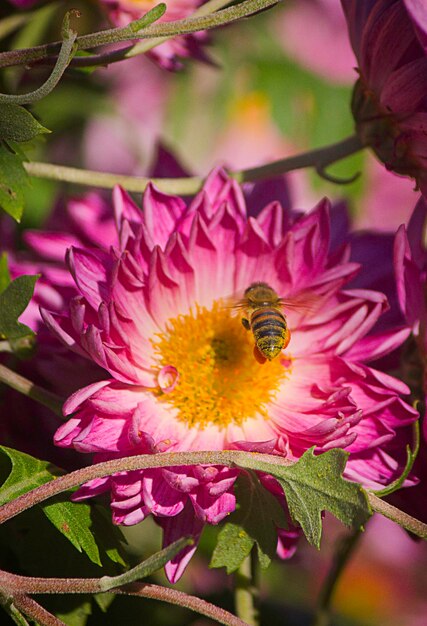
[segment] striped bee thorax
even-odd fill
[[[250,317],[250,324],[255,340],[257,348],[262,355],[269,360],[274,358],[288,345],[290,338],[290,334],[285,317],[279,309],[269,305],[264,305],[256,308],[252,313]]]

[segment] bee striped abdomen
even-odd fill
[[[263,356],[270,360],[277,356],[283,348],[288,345],[290,337],[290,333],[288,329],[285,316],[276,308],[268,306],[259,307],[252,313],[250,321],[251,329],[253,333],[258,350]]]

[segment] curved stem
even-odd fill
[[[341,576],[349,560],[355,549],[362,534],[362,530],[358,529],[356,531],[340,539],[336,552],[335,552],[332,564],[321,589],[318,601],[318,606],[313,626],[329,626],[330,622],[331,603],[334,592]]]
[[[27,173],[32,176],[82,185],[112,189],[115,185],[119,185],[132,192],[144,192],[149,182],[153,182],[162,192],[179,195],[193,195],[200,190],[205,179],[201,177],[151,179],[146,177],[139,177],[119,175],[38,162],[23,163]],[[320,167],[324,168],[333,163],[359,151],[364,148],[357,136],[351,136],[337,143],[324,147],[272,162],[261,166],[238,171],[229,172],[230,176],[240,183],[254,181],[279,175],[291,171],[308,167],[316,168]]]
[[[162,453],[148,455],[140,455],[117,459],[82,468],[44,484],[31,491],[24,494],[0,507],[0,524],[31,507],[51,497],[95,478],[101,478],[118,472],[177,466],[206,465],[222,465],[230,467],[239,467],[274,474],[274,466],[291,466],[293,462],[285,458],[272,455],[239,451],[219,451]],[[373,511],[380,513],[421,538],[427,540],[427,525],[383,501],[368,490],[367,497]]]
[[[161,37],[145,40],[118,50],[108,51],[103,53],[74,58],[69,65],[72,67],[88,67],[101,66],[117,62],[143,54],[169,40],[172,37]],[[230,4],[230,0],[208,0],[194,11],[193,17],[201,16],[210,14]]]
[[[29,93],[16,95],[0,94],[0,103],[7,103],[20,105],[33,103],[39,101],[50,93],[58,83],[63,75],[68,65],[73,52],[74,45],[77,35],[74,31],[67,31],[64,38],[56,63],[50,75],[43,85],[37,89]]]
[[[239,4],[216,12],[210,15],[194,17],[151,25],[135,31],[135,21],[123,28],[110,29],[99,32],[81,36],[76,39],[77,49],[84,50],[107,44],[143,39],[163,37],[170,37],[210,29],[230,23],[253,14],[276,4],[282,0],[246,0]],[[53,54],[58,54],[60,47],[60,41],[31,48],[5,52],[0,54],[0,67],[6,67],[30,63],[46,59]]]
[[[252,551],[241,564],[234,577],[235,593],[234,591],[235,601],[235,609],[238,616],[251,626],[259,626],[259,613],[256,606],[258,599],[258,587],[255,580],[255,569],[256,565],[254,552]]]
[[[0,382],[5,384],[19,392],[51,409],[56,415],[63,417],[62,412],[62,408],[63,400],[55,394],[37,385],[1,364],[0,365]]]
[[[101,579],[91,578],[41,578],[21,576],[0,571],[0,585],[8,591],[17,607],[21,608],[22,612],[29,615],[27,601],[32,601],[25,594],[94,594],[103,592],[100,586]],[[174,589],[153,584],[139,583],[132,583],[108,592],[113,593],[149,598],[186,608],[212,619],[226,626],[248,626],[244,621],[225,610],[199,598]],[[63,622],[50,622],[56,626]],[[24,606],[20,598],[26,598]],[[49,622],[40,621],[41,624],[48,624]],[[19,601],[15,603],[15,598]]]

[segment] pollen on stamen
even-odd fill
[[[152,341],[156,354],[159,372],[166,367],[176,368],[179,378],[172,391],[166,394],[159,390],[157,394],[160,401],[176,409],[177,417],[191,427],[203,428],[212,425],[224,428],[232,424],[241,425],[246,419],[253,418],[268,419],[268,403],[273,400],[277,391],[291,370],[292,359],[287,356],[284,364],[280,358],[261,364],[253,357],[254,339],[252,333],[244,329],[238,316],[234,315],[221,301],[216,301],[210,310],[197,306],[186,315],[180,315],[168,321],[164,332],[158,334]]]

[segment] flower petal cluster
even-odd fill
[[[360,77],[355,86],[352,105],[358,133],[363,143],[371,146],[387,168],[397,173],[415,178],[423,194],[427,193],[427,50],[425,43],[427,38],[427,14],[418,0],[341,0],[349,27],[351,42],[358,61]]]
[[[163,68],[169,70],[177,70],[182,68],[182,63],[179,59],[191,57],[201,60],[208,60],[203,50],[203,44],[207,43],[208,38],[205,30],[200,32],[172,38],[157,46],[149,52],[149,56],[153,59]],[[125,26],[132,21],[140,18],[147,12],[153,8],[153,4],[148,0],[101,0],[101,4],[105,6],[109,19],[118,27]],[[167,11],[157,22],[174,21],[190,17],[197,7],[203,4],[203,0],[173,0],[167,4]]]
[[[424,236],[427,223],[427,201],[422,197],[416,206],[407,228],[402,225],[395,236],[394,257],[396,281],[399,304],[407,325],[412,332],[415,342],[414,350],[406,355],[407,367],[407,377],[419,398],[427,394],[427,380],[426,376],[427,366],[426,360],[427,348],[427,303],[426,299],[427,287],[427,251]],[[425,435],[427,436],[426,426],[424,423]]]
[[[412,422],[418,414],[399,397],[409,389],[395,379],[365,364],[393,349],[404,340],[400,332],[375,335],[370,332],[387,306],[385,295],[366,289],[344,289],[345,284],[358,272],[359,265],[349,261],[348,246],[337,247],[330,253],[329,203],[324,199],[313,211],[293,220],[277,202],[272,202],[250,217],[241,189],[219,169],[211,174],[200,193],[187,205],[180,197],[166,195],[150,184],[144,195],[142,212],[120,187],[114,191],[118,243],[109,249],[70,247],[67,261],[79,294],[71,300],[68,313],[41,312],[46,323],[63,343],[109,372],[110,377],[77,391],[65,402],[64,413],[72,417],[55,434],[56,445],[92,453],[97,461],[143,453],[231,449],[259,449],[297,459],[313,444],[319,452],[341,446],[350,452],[346,475],[372,488],[390,482],[400,471],[392,452],[398,429]],[[110,489],[114,522],[134,525],[151,513],[163,528],[165,545],[189,532],[197,539],[204,525],[219,523],[236,506],[233,491],[236,469],[197,467],[133,471],[90,482],[77,495],[82,499]],[[254,356],[254,336],[245,330],[232,303],[252,282],[265,281],[290,304],[284,311],[293,337],[285,353],[262,365]],[[166,567],[171,582],[179,578],[195,547],[190,547]],[[281,540],[279,554],[289,554],[289,546]]]

